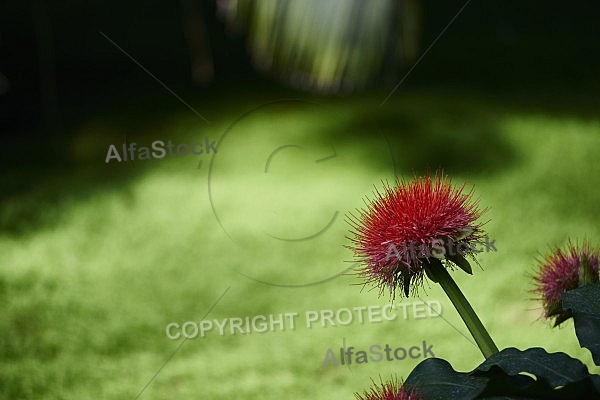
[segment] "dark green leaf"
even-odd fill
[[[542,379],[552,387],[562,386],[572,382],[576,382],[584,379],[589,376],[588,368],[580,361],[571,357],[564,353],[547,353],[543,348],[532,348],[521,351],[515,348],[507,348],[489,358],[474,371],[482,372],[486,372],[490,371],[492,367],[496,366],[510,376],[518,376],[518,374],[525,372],[535,375],[538,380]]]
[[[449,255],[447,258],[464,271],[471,275],[473,274],[471,265],[470,264],[461,254],[457,254],[455,255]]]
[[[489,400],[494,399],[536,399],[559,400],[569,399],[571,400],[580,399],[585,400],[600,399],[600,394],[595,386],[591,376],[587,376],[583,379],[557,388],[551,386],[542,378],[534,379],[526,375],[516,375],[510,376],[498,366],[494,364],[489,371],[484,373],[490,379],[484,391],[476,398]],[[475,375],[481,375],[482,372],[475,371]]]
[[[570,310],[573,314],[574,323],[577,337],[581,346],[590,350],[595,364],[600,365],[600,284],[591,284],[563,293],[561,298],[564,311]]]
[[[534,348],[521,351],[514,348],[507,348],[491,357],[470,373],[456,372],[447,361],[436,358],[429,358],[419,363],[405,381],[406,386],[419,392],[425,400],[443,399],[447,400],[458,399],[462,400],[475,399],[498,400],[503,399],[508,400],[549,399],[547,400],[580,399],[585,400],[600,399],[600,376],[589,374],[586,366],[579,361],[563,353],[547,353],[544,349]]]
[[[437,358],[428,358],[418,364],[407,378],[404,384],[409,388],[413,388],[419,392],[423,398],[428,400],[469,399],[474,399],[485,388],[488,378],[482,377],[471,376],[467,373],[456,372],[447,361]]]

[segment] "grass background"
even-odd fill
[[[445,320],[437,318],[305,328],[304,312],[385,304],[389,299],[356,284],[361,282],[351,273],[321,284],[293,288],[262,284],[256,279],[280,285],[302,285],[329,278],[352,265],[344,215],[356,209],[383,181],[442,166],[458,184],[466,180],[487,211],[487,229],[499,252],[481,255],[473,277],[458,271],[452,273],[500,348],[541,346],[551,352],[563,351],[584,361],[595,372],[588,350],[579,349],[571,321],[554,330],[541,318],[541,306],[530,292],[537,257],[554,245],[564,245],[569,238],[600,243],[600,233],[597,222],[600,198],[600,121],[590,107],[539,105],[466,94],[457,96],[422,91],[395,95],[381,108],[381,95],[330,99],[304,97],[308,102],[278,102],[254,110],[236,122],[237,118],[258,105],[287,96],[265,93],[191,104],[210,121],[210,126],[180,104],[173,111],[152,113],[152,97],[144,103],[111,105],[76,123],[67,165],[37,165],[2,175],[4,197],[0,208],[0,397],[8,399],[68,399],[135,398],[184,340],[168,340],[164,329],[171,322],[199,321],[228,287],[228,291],[206,318],[212,319],[299,312],[296,330],[219,336],[216,331],[186,342],[139,397],[143,398],[277,399],[281,398],[348,399],[375,380],[395,374],[405,378],[420,359],[347,366],[322,365],[327,350],[347,345],[363,350],[374,344],[408,347],[426,340],[437,356],[449,360],[456,370],[471,370],[483,360],[479,350],[449,324],[468,332],[440,288],[426,284],[420,298],[441,301]],[[105,164],[109,144],[123,144],[126,131],[127,141],[149,146],[155,139],[187,144],[208,138],[220,141],[218,155],[180,157]],[[331,228],[311,240],[287,241],[272,238],[304,238],[320,231],[339,212]],[[267,174],[264,166],[273,150],[292,143],[273,157]],[[19,186],[25,180],[36,182],[30,189]]]

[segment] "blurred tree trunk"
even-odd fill
[[[58,100],[58,94],[56,81],[54,47],[54,40],[48,7],[46,0],[35,0],[32,5],[32,11],[36,37],[39,74],[40,97],[43,121],[44,136],[49,137],[51,145],[58,154],[64,154],[64,139],[61,124]]]
[[[191,73],[193,81],[198,84],[203,85],[207,84],[213,80],[214,76],[214,64],[205,22],[204,12],[198,0],[181,0],[181,5],[183,16],[183,21],[186,38],[190,49]]]
[[[388,29],[387,44],[385,51],[383,70],[383,81],[388,86],[395,86],[401,78],[400,73],[401,69],[407,70],[410,69],[417,59],[420,41],[422,16],[421,11],[421,0],[403,0],[391,2],[393,9],[391,13],[392,17],[389,21]]]
[[[422,29],[421,24],[422,19],[421,6],[421,0],[405,0],[400,2],[401,8],[399,17],[400,25],[399,40],[401,44],[399,47],[399,58],[401,63],[406,64],[413,64],[417,58],[421,33]]]
[[[386,44],[384,52],[382,76],[384,84],[387,86],[392,86],[396,84],[399,79],[399,68],[398,63],[402,57],[398,57],[402,52],[402,31],[401,27],[403,19],[406,18],[403,14],[401,4],[405,1],[403,0],[391,2],[392,9],[390,13],[391,18],[387,22],[386,31]]]

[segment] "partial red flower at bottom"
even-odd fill
[[[381,382],[380,385],[373,384],[369,391],[365,391],[362,395],[358,393],[355,394],[357,400],[421,400],[422,398],[415,390],[407,390],[398,379],[393,379],[385,383]]]
[[[578,247],[569,242],[567,250],[556,248],[541,261],[538,275],[534,276],[536,287],[533,292],[541,295],[544,311],[544,317],[548,319],[555,318],[554,327],[571,318],[571,313],[562,309],[561,294],[567,291],[575,289],[586,284],[599,282],[599,251],[591,248],[587,242]]]

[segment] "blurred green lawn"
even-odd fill
[[[588,350],[579,349],[571,321],[554,330],[540,318],[541,306],[530,292],[537,257],[552,245],[585,238],[600,246],[598,215],[600,200],[600,120],[575,112],[530,108],[496,100],[415,93],[395,95],[381,108],[379,97],[309,100],[318,103],[282,102],[255,110],[225,132],[233,120],[262,102],[251,98],[194,105],[212,123],[208,125],[182,105],[178,112],[127,119],[128,112],[140,113],[139,109],[110,108],[81,123],[70,150],[75,167],[65,170],[41,169],[24,172],[39,175],[35,190],[15,193],[2,202],[0,248],[0,397],[8,399],[66,399],[135,398],[183,341],[167,339],[165,328],[171,322],[199,321],[227,288],[231,288],[209,314],[208,320],[298,312],[296,330],[219,336],[214,330],[204,338],[188,339],[142,394],[139,399],[203,398],[210,399],[350,399],[374,380],[395,374],[405,378],[420,359],[347,366],[322,365],[329,347],[336,353],[343,343],[363,350],[374,344],[408,347],[426,340],[437,356],[449,360],[457,370],[470,370],[483,360],[479,350],[449,324],[470,336],[440,288],[426,284],[420,298],[442,302],[444,318],[396,320],[388,322],[305,328],[304,312],[385,304],[390,299],[356,284],[361,282],[351,273],[318,285],[291,288],[260,283],[256,280],[282,285],[301,285],[329,278],[352,265],[344,215],[360,206],[381,182],[395,177],[389,151],[375,120],[389,142],[399,177],[443,166],[457,184],[465,180],[488,211],[486,228],[499,252],[481,255],[473,277],[456,270],[453,274],[500,348],[541,346],[551,352],[562,351],[581,359],[595,372]],[[108,145],[124,143],[123,131],[140,146],[159,140],[186,143],[223,138],[216,158],[192,156],[105,164]],[[307,237],[323,228],[338,211],[332,227],[311,240],[289,241],[274,239]],[[277,147],[293,144],[274,155],[267,174],[264,163]]]

